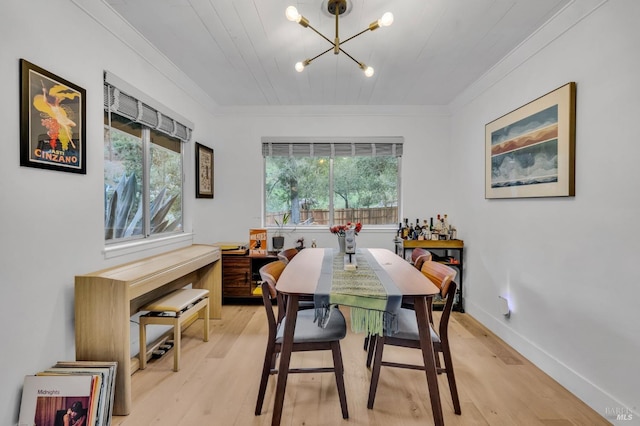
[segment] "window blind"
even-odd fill
[[[298,138],[268,137],[262,137],[262,151],[263,157],[289,157],[328,157],[332,158],[339,157],[364,156],[389,156],[402,157],[404,137],[364,137],[342,138],[314,138],[302,137]]]
[[[190,141],[193,124],[176,113],[154,101],[133,87],[109,72],[105,72],[104,79],[104,110],[121,115],[131,120],[186,142]]]

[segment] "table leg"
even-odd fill
[[[414,300],[414,305],[420,338],[420,342],[425,368],[434,420],[434,425],[444,425],[441,403],[438,385],[433,345],[430,334],[427,311],[426,297],[416,297]]]
[[[276,393],[274,401],[274,410],[272,418],[272,426],[279,426],[281,421],[285,393],[293,344],[295,327],[297,316],[299,295],[292,294],[287,296],[286,320],[278,370]]]

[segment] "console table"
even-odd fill
[[[454,240],[400,240],[396,241],[396,254],[406,259],[406,255],[407,251],[411,251],[415,248],[424,248],[434,253],[433,260],[446,264],[457,269],[458,273],[456,280],[455,280],[458,285],[457,295],[457,299],[454,304],[453,309],[460,312],[464,312],[463,297],[463,261],[464,241],[456,239]],[[451,263],[449,260],[450,256],[454,258],[456,263]],[[444,259],[440,260],[437,253],[442,253]]]
[[[187,247],[106,269],[75,277],[75,343],[77,360],[118,361],[113,415],[128,415],[131,410],[131,376],[138,368],[138,357],[132,358],[130,352],[130,317],[141,309],[140,307],[172,291],[191,284],[193,288],[209,289],[210,299],[210,315],[212,319],[221,317],[221,266],[219,248],[207,245],[192,245]]]

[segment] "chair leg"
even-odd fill
[[[455,413],[459,415],[461,414],[461,410],[455,378],[451,354],[449,346],[448,341],[445,340],[441,342],[441,347],[443,355],[445,367],[446,367],[446,373],[450,390]]]
[[[371,366],[372,359],[375,352],[376,344],[377,340],[376,339],[376,335],[371,335],[370,338],[368,347],[366,364],[367,368],[370,368]]]
[[[384,337],[376,335],[371,337],[375,339],[372,343],[375,347],[375,356],[373,364],[369,394],[367,406],[368,409],[372,409],[374,404],[375,397],[380,373],[382,360],[383,351],[384,343]]]
[[[264,360],[263,367],[255,411],[256,416],[261,414],[261,412],[266,392],[266,389],[271,370],[275,359],[275,355],[274,350],[276,345],[270,342],[267,347]]]
[[[332,356],[333,354],[334,369],[342,413],[344,419],[349,419],[344,378],[344,371],[340,346],[339,341],[331,342]]]
[[[370,340],[370,335],[367,335],[364,340],[364,345],[363,350],[368,351]]]
[[[434,350],[434,357],[437,374],[441,374],[440,372],[441,366],[441,362],[439,354],[440,353],[436,350]]]

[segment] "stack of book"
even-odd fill
[[[18,426],[46,425],[61,426],[66,424],[88,426],[110,426],[112,418],[117,362],[97,361],[60,361],[50,368],[33,375],[25,376]]]

